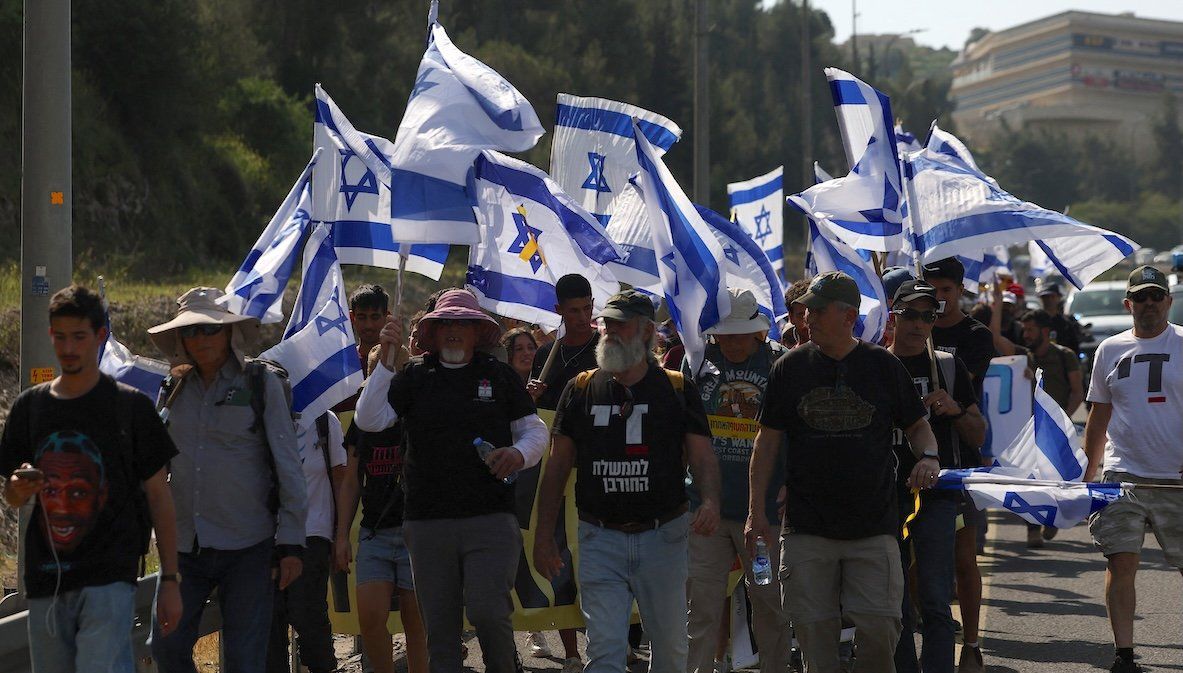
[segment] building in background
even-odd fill
[[[953,80],[950,96],[954,105],[953,117],[958,134],[972,146],[986,146],[1006,126],[1012,129],[1047,129],[1079,136],[1091,134],[1107,137],[1140,150],[1149,148],[1152,120],[1163,113],[1165,95],[1183,93],[1183,22],[1141,18],[1129,13],[1115,15],[1069,11],[989,34],[967,45],[952,64]]]

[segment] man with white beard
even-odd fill
[[[358,401],[355,422],[361,431],[382,432],[401,418],[404,425],[404,532],[427,639],[430,672],[449,673],[462,669],[461,638],[462,616],[475,627],[487,672],[508,673],[521,670],[513,635],[511,594],[521,551],[521,534],[515,512],[513,473],[538,463],[546,444],[546,429],[518,375],[507,365],[482,350],[497,344],[501,326],[478,307],[476,297],[465,290],[450,290],[440,296],[433,311],[424,315],[417,325],[418,341],[428,352],[412,359],[397,374],[388,369],[387,350],[403,341],[399,321],[390,319],[380,333],[381,359]],[[497,447],[485,456],[477,452],[478,439]]]
[[[588,640],[586,673],[625,671],[631,603],[637,601],[644,629],[652,641],[650,673],[684,673],[687,659],[686,588],[689,531],[709,536],[718,525],[720,478],[704,407],[694,384],[677,372],[662,369],[651,355],[655,332],[653,304],[642,292],[627,290],[611,297],[600,315],[602,336],[595,349],[599,368],[582,373],[567,383],[560,398],[553,427],[551,453],[539,494],[539,513],[534,556],[536,569],[548,578],[556,576],[563,564],[553,538],[560,500],[572,467],[578,467],[575,489],[579,520],[580,561],[577,578]],[[684,456],[689,462],[703,504],[691,515],[684,480]]]

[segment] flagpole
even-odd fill
[[[914,237],[915,227],[914,221],[918,214],[914,207],[917,202],[914,191],[914,186],[907,175],[906,164],[902,164],[903,169],[900,173],[901,180],[904,184],[904,196],[907,207],[907,214],[910,226],[905,228],[905,234],[913,236],[912,252],[917,280],[923,280],[923,271],[920,252],[916,249]],[[930,381],[934,391],[939,388],[938,367],[935,355],[935,349],[931,333],[926,340],[926,350],[928,355],[930,367]],[[892,298],[886,298],[890,303]]]
[[[394,315],[396,320],[401,320],[401,306],[403,298],[403,278],[405,267],[409,253],[408,244],[400,244],[399,260],[396,277],[395,302],[395,306]],[[385,363],[387,367],[393,370],[398,353],[397,347],[388,349]]]

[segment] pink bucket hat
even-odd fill
[[[470,291],[457,289],[446,292],[438,298],[435,309],[421,318],[417,326],[417,339],[423,345],[428,346],[428,350],[434,350],[436,321],[444,320],[469,320],[478,321],[477,349],[488,349],[497,345],[501,332],[501,326],[496,320],[480,309],[477,299]]]

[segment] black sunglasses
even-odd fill
[[[1163,301],[1166,297],[1166,291],[1159,289],[1144,289],[1129,295],[1129,299],[1135,303],[1142,303],[1149,300],[1157,303]]]
[[[200,324],[196,325],[191,325],[179,328],[180,335],[184,338],[191,338],[198,335],[211,336],[218,334],[223,330],[224,325],[218,324]]]
[[[920,320],[928,324],[935,323],[938,316],[937,311],[931,309],[922,311],[910,308],[901,308],[899,309],[892,309],[891,313],[897,316],[902,320]]]
[[[633,394],[630,388],[614,380],[614,387],[623,391],[624,400],[619,403],[619,409],[618,416],[622,419],[626,420],[630,417],[633,410],[634,402]]]

